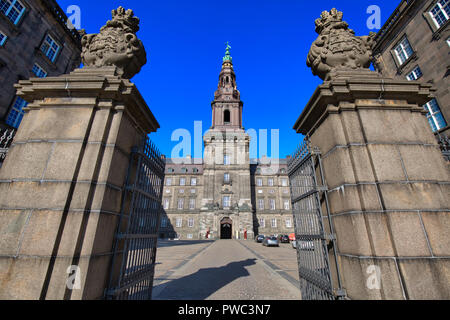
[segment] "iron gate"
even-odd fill
[[[6,157],[11,144],[15,135],[15,130],[4,129],[0,129],[0,168],[2,164]]]
[[[106,298],[114,300],[151,300],[155,266],[158,235],[162,210],[162,198],[165,170],[165,160],[150,140],[145,139],[140,146],[132,150],[125,188],[123,192],[122,206],[115,240],[109,287],[106,293]]]
[[[306,138],[297,151],[290,160],[288,165],[295,227],[297,253],[302,296],[304,300],[332,300],[345,298],[345,292],[342,288],[337,259],[336,239],[329,210],[327,189],[323,175],[320,150],[311,147],[310,141]],[[334,289],[330,265],[329,250],[334,250],[335,263],[337,278],[337,285]],[[324,209],[327,211],[324,216]]]

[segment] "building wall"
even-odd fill
[[[47,0],[19,0],[25,7],[25,11],[16,25],[8,19],[4,13],[0,12],[0,32],[7,36],[5,43],[0,48],[0,126],[4,127],[11,106],[15,99],[15,90],[14,85],[19,80],[35,77],[32,68],[36,62],[50,76],[57,76],[71,71],[80,65],[81,60],[80,56],[81,52],[80,43],[64,25],[62,21],[56,19],[52,11],[55,10],[63,14],[64,12],[55,1]],[[53,62],[41,52],[40,47],[48,34],[62,47]]]
[[[241,212],[238,217],[230,212],[233,221],[233,238],[243,238],[243,230],[247,229],[248,234],[262,234],[266,235],[294,233],[294,224],[291,204],[291,196],[286,162],[283,158],[279,167],[274,173],[267,173],[267,166],[262,164],[247,166],[246,173],[242,167],[224,169],[220,164],[215,170],[204,164],[195,164],[193,159],[187,158],[180,164],[174,164],[172,160],[167,160],[166,171],[166,182],[164,188],[163,205],[166,198],[169,202],[169,208],[164,209],[164,215],[160,230],[160,237],[167,238],[179,238],[183,240],[205,240],[207,230],[211,231],[211,239],[220,239],[220,232],[217,227],[223,215],[213,211],[207,204],[212,199],[205,199],[212,191],[214,201],[218,202],[223,188],[232,188],[232,185],[238,186],[237,180],[241,176],[248,174],[250,178],[250,189],[251,207],[249,212]],[[223,175],[226,171],[231,173],[231,185],[223,183]],[[240,203],[239,190],[233,190],[232,203]],[[183,209],[178,209],[178,199],[185,199]],[[195,209],[189,209],[189,199],[195,199]],[[264,209],[260,209],[258,205],[258,199],[264,199]],[[270,199],[274,199],[276,205],[274,211],[270,206]],[[180,186],[180,178],[185,178],[186,185]],[[289,208],[285,210],[283,201],[289,201]],[[262,179],[264,186],[258,186],[258,179]],[[210,192],[205,189],[205,183],[210,179],[208,188]],[[196,186],[190,183],[192,178],[196,178]],[[276,227],[272,226],[272,219],[276,219]],[[193,219],[193,225],[189,227],[189,219]],[[182,224],[177,226],[177,220],[181,220]],[[273,186],[269,184],[269,179],[273,180]],[[261,225],[261,218],[265,223]],[[194,168],[199,172],[193,172]],[[195,193],[190,192],[195,189]]]
[[[450,51],[450,40],[449,21],[439,28],[437,26],[431,17],[429,12],[436,4],[438,0],[414,1],[409,1],[409,5],[405,0],[402,1],[394,14],[380,31],[377,37],[377,42],[374,53],[376,60],[375,67],[385,76],[404,80],[418,65],[424,75],[418,81],[428,82],[432,83],[437,90],[436,95],[436,99],[441,109],[443,115],[447,123],[447,127],[443,128],[440,132],[449,135],[450,113],[450,93],[449,89],[450,61],[449,57]],[[393,51],[396,45],[406,36],[415,53],[404,64],[400,65],[397,60]]]

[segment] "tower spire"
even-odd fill
[[[240,93],[237,88],[236,77],[233,67],[232,58],[230,52],[231,46],[227,41],[225,55],[223,59],[222,69],[219,76],[219,82],[217,91],[215,93],[214,100],[212,104],[213,114],[213,128],[226,129],[224,128],[242,129],[242,112],[243,104],[240,98]]]

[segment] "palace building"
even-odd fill
[[[219,77],[219,84],[212,103],[212,127],[204,136],[204,159],[166,159],[166,174],[163,198],[164,212],[160,228],[160,238],[178,238],[184,240],[217,239],[252,239],[257,235],[289,234],[294,232],[294,224],[291,205],[289,181],[287,173],[287,158],[271,162],[262,160],[253,162],[250,158],[250,136],[244,131],[242,114],[243,106],[237,86],[232,60],[228,45]]]

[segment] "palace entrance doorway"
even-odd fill
[[[224,218],[221,222],[221,231],[220,238],[223,239],[232,239],[232,227],[233,223],[231,219],[229,218]]]

